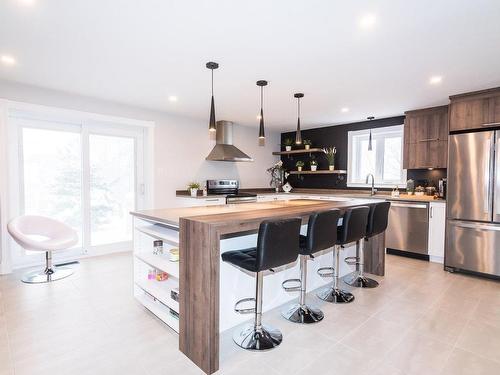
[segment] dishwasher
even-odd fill
[[[386,244],[387,252],[411,256],[428,259],[428,242],[429,220],[429,203],[398,201],[391,201],[391,205],[389,213],[389,221],[386,233]]]

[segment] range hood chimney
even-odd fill
[[[253,159],[233,145],[233,121],[217,121],[216,126],[216,145],[206,158],[206,160],[215,161],[238,162],[252,162]]]

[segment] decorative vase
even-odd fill
[[[317,169],[317,165],[311,165],[311,171],[316,171]]]
[[[191,188],[190,191],[191,197],[195,197],[197,196],[197,192],[199,190],[195,188]]]
[[[334,165],[329,165],[329,170],[332,171],[334,170]]]
[[[288,152],[289,151],[291,151],[292,146],[285,146],[285,150]]]
[[[310,149],[310,145],[304,145],[305,149],[305,150],[309,150]]]
[[[302,167],[297,167],[297,168],[299,172],[302,171]]]

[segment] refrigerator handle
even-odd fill
[[[495,188],[493,193],[494,195],[494,210],[496,210],[496,214],[500,216],[500,158],[500,132],[496,132],[495,153],[495,167],[493,179],[493,183]]]
[[[491,195],[491,173],[492,144],[491,137],[484,141],[485,145],[484,151],[488,153],[488,156],[484,158],[484,171],[485,181],[488,181],[484,185],[484,213],[490,213]]]

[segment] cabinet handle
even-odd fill
[[[220,199],[216,198],[211,198],[213,199],[205,199],[205,201],[208,201],[206,202],[211,201],[217,201]]]
[[[491,123],[484,123],[480,126],[491,126],[500,125],[500,122],[495,122]]]
[[[430,209],[430,218],[433,218],[433,206],[431,206]]]
[[[426,142],[435,141],[439,141],[439,138],[428,138],[430,139],[426,139],[418,140],[418,142]]]

